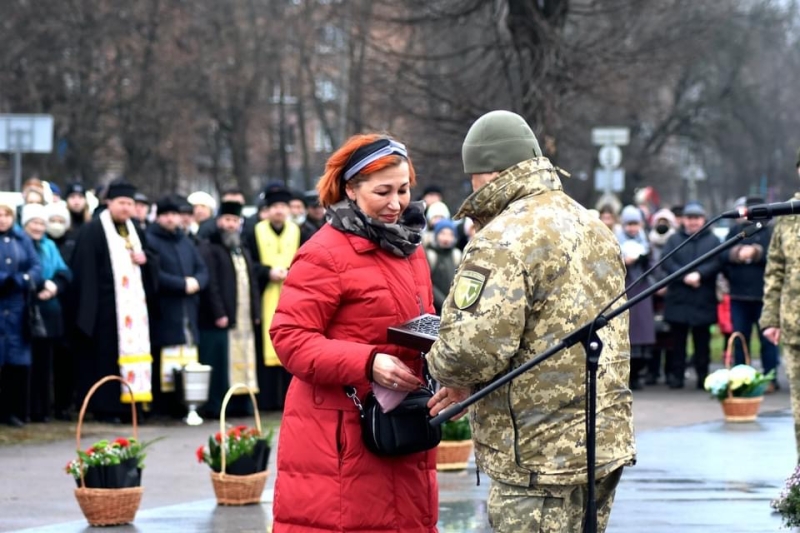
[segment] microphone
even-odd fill
[[[723,213],[720,218],[727,218],[732,219],[745,218],[748,220],[767,220],[777,216],[791,215],[800,214],[800,201],[794,200],[789,201],[755,205],[750,207],[743,207]]]

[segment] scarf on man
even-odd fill
[[[114,282],[118,343],[118,361],[121,376],[127,381],[133,394],[124,385],[121,392],[121,401],[125,403],[152,401],[151,383],[152,361],[150,341],[148,312],[141,268],[132,262],[131,252],[142,252],[142,245],[132,222],[128,220],[125,224],[126,237],[120,236],[109,212],[105,210],[99,216],[108,246]]]
[[[398,223],[385,223],[367,216],[354,202],[347,198],[328,207],[326,215],[328,222],[338,230],[365,238],[377,244],[383,249],[399,257],[406,258],[411,256],[417,249],[422,241],[422,235],[426,222],[423,202],[411,202],[402,214]]]

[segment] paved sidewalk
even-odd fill
[[[659,533],[663,531],[695,533],[777,531],[780,524],[768,505],[795,464],[792,418],[786,413],[789,405],[787,387],[765,398],[760,421],[750,424],[724,424],[719,404],[702,391],[691,390],[671,391],[660,385],[635,392],[634,410],[637,431],[638,465],[626,470],[617,497],[608,533]],[[168,437],[152,446],[143,478],[145,489],[142,505],[133,526],[104,529],[109,532],[270,531],[272,490],[274,482],[274,453],[271,460],[269,481],[262,505],[243,508],[216,507],[207,466],[196,463],[194,451],[218,426],[208,423],[201,427],[171,426],[142,426],[139,436],[146,440],[162,434]],[[41,444],[0,447],[0,531],[72,532],[87,531],[87,525],[73,496],[74,482],[62,471],[75,446],[74,439]],[[440,532],[487,532],[485,502],[489,481],[483,474],[481,486],[475,486],[474,466],[469,472],[440,474],[441,507]],[[89,425],[83,445],[94,439],[129,433],[131,428]],[[275,415],[265,417],[264,423],[278,423]],[[231,420],[248,424],[252,420]]]

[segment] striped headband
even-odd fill
[[[368,165],[383,157],[390,155],[399,155],[406,159],[408,158],[405,145],[394,140],[386,138],[383,138],[360,148],[353,153],[349,161],[343,170],[343,178],[345,182],[350,180]]]

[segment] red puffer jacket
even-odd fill
[[[396,355],[421,376],[421,360],[419,352],[387,344],[387,328],[406,321],[424,312],[433,312],[430,272],[422,246],[408,259],[396,257],[364,238],[341,232],[327,225],[299,250],[289,271],[270,330],[271,340],[285,368],[294,375],[286,400],[278,446],[278,467],[274,503],[274,532],[317,533],[325,531],[429,533],[438,531],[438,491],[435,468],[435,450],[396,458],[380,458],[370,453],[362,444],[359,413],[342,388],[347,385],[355,386],[361,399],[369,391],[368,368],[376,352]]]

